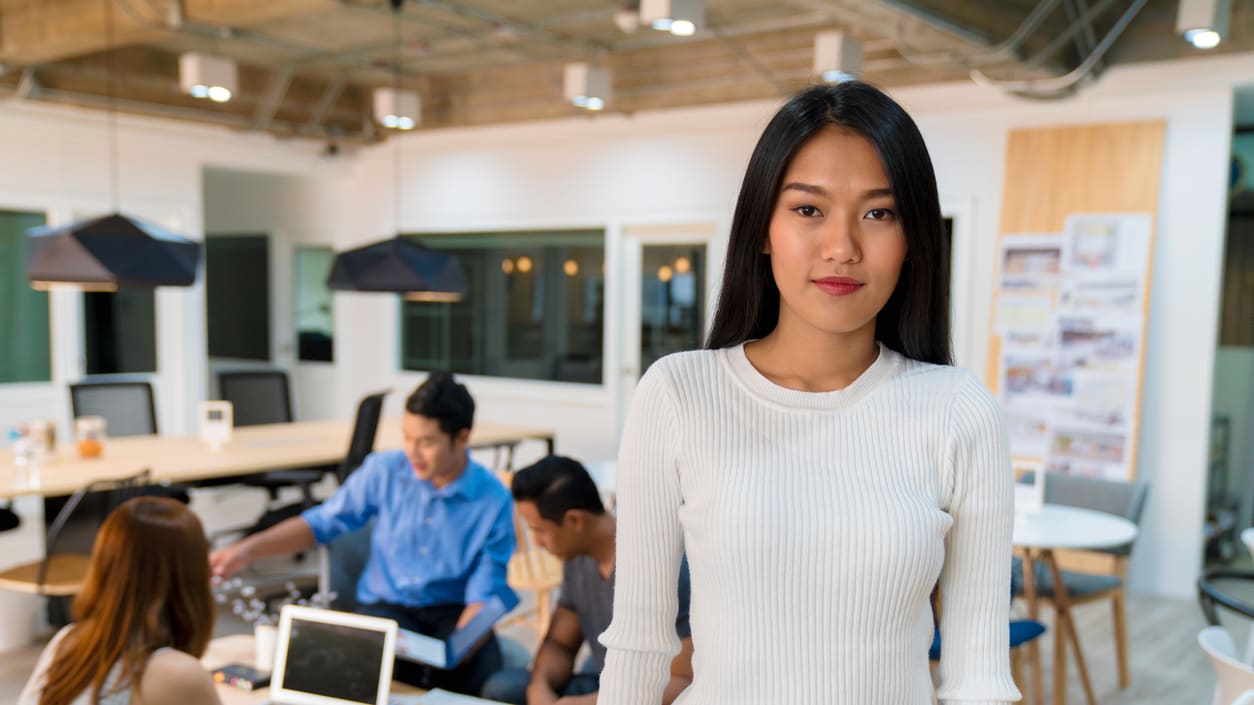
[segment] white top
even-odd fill
[[[17,705],[38,705],[47,684],[48,673],[60,644],[74,625],[67,625],[57,632],[41,654],[35,668],[18,698]],[[118,684],[126,679],[122,677],[121,662],[114,664],[107,675],[97,704],[93,699],[91,687],[87,688],[72,700],[72,705],[129,705],[131,698],[132,684],[128,683]],[[170,649],[164,647],[153,652],[152,656]]]
[[[1092,549],[1104,549],[1126,545],[1136,538],[1138,531],[1136,525],[1124,518],[1098,511],[1074,507],[1046,504],[1039,511],[1016,513],[1013,534],[1013,545],[1027,548]]]
[[[618,464],[617,578],[613,622],[600,639],[609,649],[598,702],[602,705],[657,704],[669,676],[669,663],[680,647],[674,631],[677,574],[684,549],[690,562],[694,680],[677,705],[931,705],[933,692],[927,655],[934,628],[928,597],[939,576],[944,600],[938,698],[942,704],[1003,705],[1020,698],[1009,671],[1008,625],[1013,514],[1012,468],[997,402],[973,375],[959,369],[915,362],[881,346],[877,361],[845,390],[812,393],[780,388],[757,371],[739,347],[674,354],[654,364],[640,382],[625,429]]]

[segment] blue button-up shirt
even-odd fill
[[[511,610],[519,600],[506,583],[507,565],[515,549],[512,496],[499,480],[481,465],[468,457],[465,471],[455,480],[439,490],[431,482],[418,478],[402,450],[372,453],[331,498],[301,515],[322,545],[375,519],[369,557],[357,587],[357,601],[362,604],[384,602],[414,607],[483,602],[496,595]]]

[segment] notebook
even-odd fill
[[[398,630],[396,641],[396,657],[446,670],[458,666],[491,630],[493,626],[508,610],[499,598],[494,597],[487,601],[477,615],[467,624],[444,640],[422,635],[412,631],[403,629]]]
[[[434,689],[422,695],[393,695],[388,705],[509,705],[498,701],[490,700],[454,693],[440,689]]]

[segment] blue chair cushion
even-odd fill
[[[1120,587],[1122,583],[1117,576],[1084,573],[1062,570],[1061,575],[1070,597],[1076,599],[1100,593]],[[1053,599],[1054,594],[1052,574],[1044,564],[1039,563],[1035,566],[1036,596]],[[1015,595],[1020,596],[1024,594],[1024,585],[1023,566],[1020,558],[1015,557],[1012,566],[1012,586]]]
[[[1045,631],[1045,627],[1042,623],[1032,620],[1015,620],[1010,622],[1010,648],[1014,649],[1041,636]]]
[[[1045,626],[1039,622],[1031,620],[1012,620],[1009,625],[1009,640],[1011,650],[1041,636],[1045,631]],[[935,629],[933,641],[929,650],[929,661],[940,661],[941,645],[939,630]]]

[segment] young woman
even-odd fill
[[[61,630],[45,649],[18,701],[18,705],[220,705],[212,679],[199,662],[211,637],[215,617],[210,585],[208,546],[201,522],[184,504],[169,498],[139,497],[123,503],[106,518],[96,539],[85,587],[73,602],[74,623]]]
[[[936,694],[942,704],[1000,704],[1018,700],[1008,663],[1008,602],[1013,518],[1011,465],[997,403],[974,376],[951,366],[948,320],[948,258],[933,169],[924,141],[910,117],[886,95],[863,83],[811,87],[793,98],[773,117],[753,152],[735,211],[720,300],[706,350],[672,355],[653,365],[639,384],[622,440],[619,460],[617,581],[612,624],[600,639],[608,648],[599,704],[657,703],[679,644],[673,630],[677,573],[685,547],[690,565],[694,682],[677,702],[687,705],[929,705],[934,695],[927,654],[934,630],[928,595],[940,580],[944,648]]]

